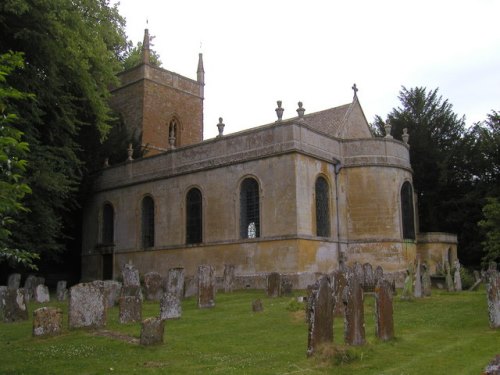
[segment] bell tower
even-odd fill
[[[150,38],[148,29],[145,29],[141,62],[134,67],[118,74],[120,82],[119,86],[111,90],[112,96],[110,102],[111,107],[121,115],[129,133],[134,140],[139,142],[145,153],[146,157],[203,141],[203,117],[204,79],[203,56],[199,54],[196,80],[191,79],[151,64],[150,59]]]

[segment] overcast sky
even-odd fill
[[[308,113],[349,103],[353,97],[352,84],[357,83],[359,100],[370,123],[376,114],[385,118],[392,108],[399,106],[398,95],[402,85],[408,88],[422,86],[432,89],[438,88],[441,95],[449,100],[458,116],[465,115],[467,125],[483,120],[492,109],[500,111],[500,0],[421,0],[417,1],[393,0],[343,0],[254,0],[248,1],[226,0],[120,0],[119,11],[127,20],[127,36],[135,44],[142,39],[146,26],[155,37],[152,48],[158,52],[165,69],[196,79],[198,53],[203,52],[206,83],[204,109],[205,139],[216,136],[218,118],[223,117],[227,133],[275,122],[276,100],[283,100],[284,118],[296,116],[297,101],[302,101]]]

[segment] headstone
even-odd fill
[[[491,328],[500,328],[500,273],[497,272],[495,276],[491,274],[488,281],[486,288],[489,319],[489,323]]]
[[[428,265],[424,262],[422,266],[423,270],[422,275],[422,288],[423,296],[429,297],[432,293],[432,284],[429,270]]]
[[[480,271],[474,270],[473,273],[475,281],[475,282],[482,281],[482,278],[479,272]]]
[[[407,272],[404,282],[403,290],[401,295],[401,299],[404,300],[412,300],[414,295],[413,290],[413,268],[410,266]]]
[[[0,321],[2,321],[4,320],[4,316],[5,304],[6,300],[5,299],[8,288],[7,286],[0,286]]]
[[[58,335],[62,332],[63,318],[63,313],[61,309],[53,307],[43,307],[36,309],[33,313],[33,325],[32,336],[45,336]]]
[[[495,358],[487,365],[483,373],[481,374],[486,375],[500,375],[500,354],[497,354]]]
[[[68,318],[69,328],[79,328],[83,327],[98,328],[106,325],[106,305],[105,296],[103,292],[103,287],[95,283],[81,283],[70,287]]]
[[[384,279],[384,274],[383,269],[381,266],[377,266],[374,272],[374,285],[377,285],[378,281],[379,281]]]
[[[332,289],[329,276],[323,276],[314,284],[308,305],[308,321],[309,325],[308,330],[308,340],[307,355],[309,356],[313,355],[318,346],[325,343],[329,343],[333,342],[333,306],[334,308]]]
[[[43,277],[38,277],[34,275],[30,274],[26,279],[25,281],[24,288],[26,296],[26,299],[28,302],[34,299],[35,295],[35,290],[38,285],[43,284],[44,284],[45,280]]]
[[[252,302],[252,311],[255,312],[260,312],[264,310],[262,302],[260,299],[257,299]]]
[[[15,290],[11,290],[6,288],[3,299],[3,308],[4,322],[15,322],[19,321],[28,320],[28,310],[26,298],[26,291],[22,288]]]
[[[458,260],[455,261],[454,280],[454,289],[457,291],[462,291],[462,285],[460,271],[461,266]]]
[[[344,316],[345,312],[345,308],[343,300],[344,290],[347,286],[347,282],[346,273],[340,270],[338,270],[333,273],[331,278],[333,287],[334,314],[334,316]]]
[[[159,344],[163,343],[164,329],[164,320],[158,318],[152,317],[146,319],[142,321],[141,327],[140,342],[141,345],[150,345]]]
[[[344,289],[344,296],[343,296],[345,308],[344,329],[344,339],[347,344],[356,346],[365,344],[364,308],[363,293],[358,277],[354,272],[349,272],[347,278],[347,285]]]
[[[67,282],[63,280],[59,280],[61,281],[58,281],[56,289],[56,297],[58,302],[66,301],[68,296]]]
[[[114,280],[102,280],[103,291],[105,298],[106,304],[106,308],[110,308],[118,304],[119,299],[122,294],[122,283]],[[140,292],[138,296],[137,290],[141,289],[135,289],[134,297],[135,296],[141,297]]]
[[[178,295],[174,293],[165,292],[160,300],[160,318],[164,320],[167,319],[177,319],[181,317],[182,313],[182,309],[181,302]]]
[[[123,265],[122,272],[123,283],[122,287],[121,296],[139,296],[142,300],[142,293],[141,288],[140,277],[138,269],[130,262]]]
[[[375,288],[375,296],[376,306],[375,310],[376,322],[376,337],[384,341],[391,340],[394,336],[393,306],[391,284],[387,281],[382,279],[378,281],[377,285]]]
[[[235,272],[235,266],[226,264],[224,268],[224,277],[223,282],[224,288],[224,292],[229,293],[227,292],[232,292],[234,288]]]
[[[292,282],[289,277],[283,276],[281,278],[281,295],[284,296],[291,296],[293,291],[293,287]]]
[[[43,285],[38,285],[35,289],[34,300],[38,303],[46,303],[50,302],[50,298],[49,289],[47,286]]]
[[[20,288],[21,276],[21,274],[17,273],[12,273],[14,274],[10,274],[8,278],[8,283],[7,285],[9,289],[15,290]]]
[[[363,267],[359,262],[355,262],[352,269],[353,272],[355,277],[356,277],[361,288],[364,288],[364,272]]]
[[[162,280],[161,275],[157,272],[149,272],[144,275],[144,285],[146,300],[159,301],[163,293]]]
[[[119,298],[119,319],[120,323],[124,323],[139,322],[142,320],[142,302],[140,298],[136,296],[123,296]]]
[[[198,268],[198,308],[210,308],[215,306],[216,282],[215,271],[213,267],[208,265],[200,265]]]
[[[270,297],[277,297],[281,296],[281,276],[278,272],[273,272],[268,275],[267,280],[267,295]]]
[[[451,272],[449,263],[446,262],[445,265],[446,279],[445,277],[447,291],[450,292],[454,291],[454,284],[451,276]]]
[[[184,272],[184,268],[172,268],[168,271],[165,289],[166,292],[171,293],[177,295],[180,300],[184,297],[184,279],[185,281]]]
[[[419,259],[418,258],[417,262],[415,274],[414,289],[414,297],[417,298],[422,298],[423,296],[422,288],[421,269],[421,264]]]
[[[375,277],[373,271],[373,269],[370,263],[366,263],[363,265],[364,281],[364,288],[363,288],[365,292],[373,292],[375,287]]]

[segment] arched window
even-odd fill
[[[202,195],[199,189],[193,188],[188,191],[186,198],[186,244],[196,244],[202,242]]]
[[[175,118],[170,121],[169,126],[169,130],[168,137],[169,137],[168,141],[170,146],[173,147],[178,146],[179,141],[178,138],[178,122]]]
[[[147,196],[142,199],[142,247],[145,248],[154,247],[155,227],[154,216],[155,216],[154,212],[155,210],[153,197]]]
[[[415,239],[415,230],[414,215],[413,194],[413,190],[410,182],[407,181],[403,183],[401,190],[401,209],[402,215],[403,239]]]
[[[325,178],[319,176],[316,181],[315,187],[316,219],[316,235],[323,237],[330,237],[330,220],[329,197],[329,185]]]
[[[240,198],[240,234],[241,238],[255,238],[260,237],[260,217],[259,186],[256,180],[252,178],[247,178],[241,183]]]
[[[107,245],[112,245],[114,242],[114,210],[112,205],[108,203],[103,205],[102,218],[102,244]]]

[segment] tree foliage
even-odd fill
[[[142,62],[142,53],[143,43],[139,41],[136,46],[132,47],[131,48],[129,43],[129,48],[124,58],[123,62],[123,66],[124,70],[130,69],[138,65]],[[161,59],[158,53],[152,49],[150,49],[150,64],[156,67],[161,67],[162,65]],[[153,35],[150,39],[154,39]]]
[[[484,228],[485,234],[485,239],[483,243],[486,255],[483,259],[483,263],[486,265],[489,261],[493,261],[500,262],[500,199],[496,198],[488,198],[487,202],[483,208],[484,219],[479,222],[480,227]]]
[[[13,72],[9,79],[10,85],[23,92],[34,93],[36,100],[15,103],[13,110],[19,118],[18,125],[30,147],[26,172],[27,182],[33,193],[24,201],[29,213],[21,213],[12,227],[11,245],[40,253],[53,253],[63,249],[71,223],[75,221],[73,210],[78,207],[77,193],[86,165],[93,156],[87,153],[85,142],[104,139],[110,130],[112,114],[108,105],[109,86],[116,82],[116,74],[121,68],[121,60],[126,49],[124,22],[115,5],[111,7],[107,0],[8,0],[0,3],[0,52],[10,50],[24,52],[26,65],[22,71]]]

